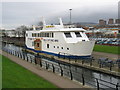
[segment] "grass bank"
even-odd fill
[[[2,90],[2,56],[0,54],[0,90]]]
[[[57,88],[57,86],[56,86],[40,77],[26,69],[15,63],[10,60],[6,57],[3,56],[2,59],[3,64],[3,68],[2,77],[3,75],[2,80],[2,87],[5,88]]]
[[[119,52],[120,48],[119,46],[114,46],[102,45],[95,45],[93,50],[98,52],[102,52],[115,54],[120,54],[120,50]]]

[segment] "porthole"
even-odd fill
[[[66,49],[69,50],[69,48]]]

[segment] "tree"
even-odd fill
[[[18,34],[18,37],[23,36],[25,39],[25,34],[27,30],[30,30],[24,25],[21,26],[16,29],[16,30]]]
[[[39,22],[38,23],[39,26],[43,26],[43,22],[41,21]]]

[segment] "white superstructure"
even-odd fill
[[[85,32],[85,30],[81,28],[64,28],[63,25],[61,18],[60,21],[60,25],[46,25],[44,20],[43,24],[44,22],[43,30],[36,30],[30,31],[26,31],[26,44],[27,48],[35,51],[36,52],[45,53],[57,56],[60,55],[64,55],[68,56],[72,58],[73,57],[86,57],[91,55],[94,45],[95,41],[90,41],[86,35]]]

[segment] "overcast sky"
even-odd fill
[[[118,1],[120,0],[38,0],[17,0],[18,1],[12,0],[3,0],[0,4],[0,12],[3,14],[0,14],[1,19],[0,22],[2,19],[2,27],[5,28],[9,29],[10,28],[15,28],[21,25],[31,25],[35,24],[43,19],[42,18],[43,16],[46,20],[46,21],[48,24],[53,23],[58,23],[58,18],[61,17],[62,17],[64,23],[68,23],[69,21],[69,9],[72,8],[72,22],[93,22],[98,23],[99,18],[100,19],[104,19],[107,20],[110,18],[118,18]]]

